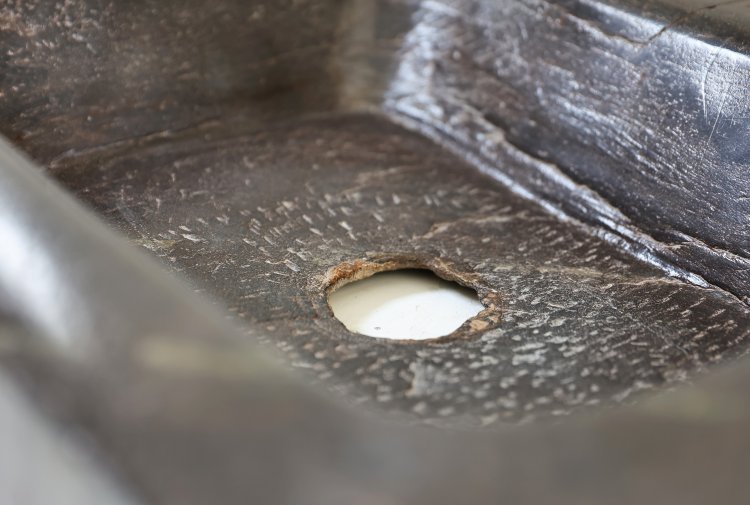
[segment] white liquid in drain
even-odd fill
[[[335,315],[350,331],[368,336],[395,339],[423,340],[448,335],[484,308],[473,290],[462,287],[455,283],[443,280],[427,270],[401,270],[376,274],[371,277],[345,285],[330,295],[329,303]]]

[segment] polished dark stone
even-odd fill
[[[3,405],[16,407],[26,397],[40,433],[90,455],[125,493],[147,503],[459,503],[744,503],[750,491],[743,472],[748,465],[747,347],[750,334],[749,107],[748,13],[743,3],[621,1],[333,0],[138,2],[90,0],[46,1],[0,2],[0,131],[108,224],[109,231],[0,142],[0,381]],[[447,338],[421,343],[386,342],[350,334],[331,316],[325,291],[346,276],[401,266],[421,266],[476,289],[488,309]],[[104,478],[78,466],[57,465],[51,474],[69,491],[84,473],[115,495]],[[111,232],[114,227],[192,289],[169,277]],[[38,459],[18,457],[12,470],[25,477],[39,471]],[[236,332],[216,315],[232,316]],[[75,503],[98,503],[90,494]]]

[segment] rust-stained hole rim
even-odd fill
[[[483,333],[497,327],[501,321],[501,296],[498,290],[491,286],[479,275],[469,269],[443,258],[412,255],[399,253],[394,254],[378,253],[369,255],[365,258],[342,262],[328,269],[323,277],[322,283],[324,303],[329,317],[339,329],[343,329],[350,337],[372,341],[380,341],[399,344],[418,345],[442,343],[478,337]],[[365,335],[348,330],[342,322],[337,319],[329,302],[330,295],[345,285],[368,278],[378,273],[396,271],[401,270],[426,270],[443,280],[455,283],[462,287],[473,290],[484,308],[476,315],[468,319],[453,332],[439,337],[422,339],[396,339]]]

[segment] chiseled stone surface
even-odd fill
[[[713,363],[746,353],[750,324],[750,310],[737,299],[718,289],[698,287],[672,278],[588,232],[582,225],[563,220],[515,194],[428,140],[376,116],[356,115],[304,120],[234,137],[219,125],[185,132],[167,140],[156,139],[121,152],[97,152],[55,172],[58,178],[115,225],[221,303],[267,343],[278,348],[288,363],[342,393],[351,402],[429,421],[479,425],[565,414],[583,407],[628,401],[643,391],[688,379]],[[419,343],[397,343],[353,335],[334,319],[325,302],[326,277],[332,267],[356,260],[384,261],[404,257],[439,263],[454,271],[477,275],[468,284],[498,292],[500,324],[492,329],[471,332],[455,340]]]
[[[744,2],[617,0],[229,0],[218,1],[8,0],[0,3],[0,131],[115,226],[231,313],[251,336],[236,335],[200,311],[202,307],[48,184],[31,176],[35,167],[3,150],[0,223],[20,248],[2,247],[3,296],[41,335],[2,335],[2,367],[42,409],[34,415],[82,433],[78,447],[93,442],[107,463],[149,504],[266,503],[584,503],[745,504],[748,491],[748,364],[713,374],[690,387],[608,413],[606,408],[691,378],[747,352],[750,273],[748,211],[748,11]],[[324,301],[328,284],[351,274],[408,264],[425,266],[477,289],[488,309],[450,338],[418,343],[385,342],[350,334],[333,318]],[[253,341],[259,338],[290,367],[352,403],[418,423],[491,427],[579,411],[602,415],[477,434],[390,424],[335,407],[267,362]],[[35,459],[12,459],[19,476],[39,473]]]

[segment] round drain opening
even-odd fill
[[[328,302],[335,316],[348,330],[365,336],[403,340],[422,340],[433,339],[449,335],[485,309],[476,291],[453,282],[442,279],[429,270],[421,269],[403,269],[376,273],[363,279],[353,281],[331,292],[328,297]]]

